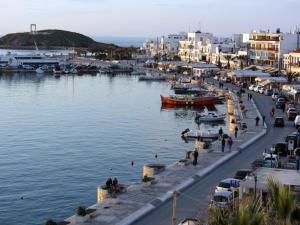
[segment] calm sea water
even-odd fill
[[[181,140],[180,135],[181,131],[187,128],[196,128],[193,111],[184,109],[172,110],[161,110],[160,93],[166,94],[170,93],[170,86],[166,83],[148,83],[138,82],[137,77],[119,76],[115,77],[103,76],[62,77],[58,79],[48,76],[25,75],[0,75],[0,158],[0,225],[33,224],[44,224],[45,220],[50,218],[60,221],[72,215],[76,207],[80,205],[90,206],[96,202],[96,187],[104,182],[109,177],[118,177],[121,183],[129,184],[140,181],[142,174],[142,166],[146,163],[156,162],[169,164],[183,157],[185,149],[193,147],[193,142],[186,143]],[[132,160],[136,162],[133,167],[129,164]],[[224,106],[218,106],[220,110],[224,110]],[[158,153],[158,159],[154,158]]]

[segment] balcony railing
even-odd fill
[[[255,38],[253,37],[248,40],[253,41],[276,41],[276,42],[280,41],[280,38],[278,37],[269,38],[265,37],[259,37]]]
[[[250,45],[250,49],[252,50],[267,51],[274,51],[278,52],[279,49],[277,48],[272,48],[274,47],[269,48],[255,47],[251,47]]]

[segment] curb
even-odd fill
[[[224,163],[228,161],[238,154],[244,150],[249,146],[262,137],[267,134],[267,127],[265,123],[264,125],[264,129],[258,134],[239,147],[238,146],[238,151],[234,151],[225,156],[217,161],[213,164],[206,168],[193,175],[198,177],[198,179],[191,177],[181,183],[171,190],[159,197],[154,199],[153,201],[158,201],[161,203],[157,205],[154,205],[150,203],[128,216],[120,222],[115,225],[130,225],[135,222],[142,218],[144,216],[160,206],[167,201],[171,199],[174,191],[178,191],[178,192],[182,191],[188,187],[189,186],[197,182],[199,178],[201,178],[207,175],[214,170]],[[262,117],[261,116],[261,114],[258,109],[255,103],[252,98],[252,101],[253,105],[257,112],[258,116]]]

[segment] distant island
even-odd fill
[[[40,30],[33,33],[29,32],[18,33],[14,33],[8,34],[0,38],[0,49],[35,49],[36,47],[39,49],[60,49],[73,48],[80,55],[85,55],[86,57],[88,52],[92,53],[94,58],[99,59],[108,60],[117,59],[115,60],[127,59],[131,59],[132,54],[136,52],[137,48],[131,47],[124,48],[113,44],[109,44],[97,42],[91,38],[82,34],[77,33],[68,31],[52,29],[46,30]]]
[[[108,44],[100,43],[95,41],[91,38],[82,34],[77,33],[68,31],[60,30],[41,30],[34,33],[27,32],[19,33],[14,33],[8,34],[0,38],[0,48],[28,49],[33,48],[37,45],[37,47],[42,49],[65,48],[88,48],[92,46],[100,46],[98,47],[112,46],[112,44]]]

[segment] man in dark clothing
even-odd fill
[[[223,134],[222,126],[221,128],[220,126],[219,133],[219,138],[222,138]]]
[[[282,107],[282,111],[284,114],[285,110],[285,104],[283,104]]]
[[[262,119],[263,117],[263,126],[265,123],[265,115],[263,115]]]
[[[235,127],[235,138],[237,138],[238,131],[238,127],[236,125]]]
[[[222,146],[222,152],[224,152],[225,146],[225,142],[226,144],[224,137],[222,140],[222,144],[221,142]]]
[[[106,188],[109,190],[112,188],[113,182],[111,178],[108,178],[106,182]]]
[[[250,100],[252,100],[252,94],[250,94],[249,98],[250,96]]]
[[[259,124],[260,118],[257,116],[255,120],[256,120],[256,126],[260,125]]]
[[[199,155],[197,150],[195,149],[193,153],[194,160],[193,161],[193,165],[196,166],[197,165],[198,155]]]

